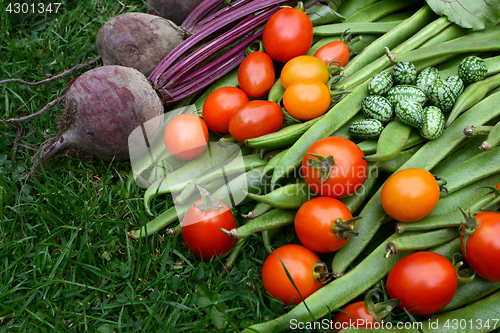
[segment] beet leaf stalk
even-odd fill
[[[246,47],[256,41],[262,32],[262,28],[269,18],[283,6],[293,6],[297,4],[298,0],[238,0],[226,9],[216,11],[220,4],[224,4],[225,0],[206,0],[198,6],[190,20],[204,22],[196,32],[168,54],[153,70],[149,76],[154,88],[160,92],[165,104],[172,104],[206,87],[237,66],[243,60]],[[206,64],[207,60],[212,58],[238,41],[241,43],[227,53]],[[206,21],[202,15],[207,13],[214,18],[210,21]],[[187,25],[194,25],[188,21]]]

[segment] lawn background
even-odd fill
[[[206,263],[198,260],[188,252],[180,237],[167,236],[164,230],[146,241],[132,242],[126,233],[150,221],[142,202],[143,189],[133,185],[128,192],[126,182],[130,167],[129,163],[109,163],[83,156],[61,155],[54,158],[42,173],[30,178],[19,199],[20,191],[35,152],[44,141],[56,135],[57,118],[62,108],[62,103],[38,117],[17,125],[0,123],[0,332],[172,332],[212,331],[232,332],[256,322],[268,320],[286,311],[280,301],[272,301],[263,293],[260,278],[260,267],[268,254],[261,245],[260,235],[256,235],[247,242],[236,265],[228,275],[220,276],[225,258]],[[95,38],[99,29],[108,19],[121,13],[147,11],[146,1],[93,0],[89,1],[63,1],[56,15],[17,15],[6,11],[9,1],[0,2],[1,31],[0,52],[0,79],[20,78],[33,82],[48,78],[97,57]],[[12,83],[0,86],[0,112],[2,118],[21,117],[37,112],[49,102],[64,94],[66,85],[89,67],[63,79],[35,87]],[[171,204],[171,199],[165,196],[156,202],[154,212],[159,213]],[[292,240],[290,234],[277,243]]]

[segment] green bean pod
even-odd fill
[[[395,263],[411,252],[400,252],[395,255],[388,258],[384,258],[385,250],[385,243],[392,241],[400,237],[398,234],[393,234],[384,243],[380,245],[373,251],[361,262],[346,274],[332,281],[308,297],[305,301],[300,303],[285,314],[279,317],[266,322],[254,325],[242,331],[244,333],[248,333],[263,332],[264,333],[276,331],[290,326],[293,321],[304,322],[308,322],[316,320],[341,307],[360,295],[387,275]],[[311,317],[310,311],[314,317]]]
[[[263,166],[267,163],[267,158],[261,159],[259,154],[243,156],[241,160],[234,160],[228,163],[228,164],[209,173],[201,176],[188,183],[182,191],[175,199],[175,204],[183,204],[192,194],[196,192],[196,185],[203,185],[216,179],[243,172]]]
[[[260,177],[260,183],[263,183],[264,179],[269,173],[273,172],[275,168],[278,164],[281,158],[285,155],[287,150],[283,150],[270,159],[262,171]]]
[[[337,23],[325,25],[317,26],[313,27],[313,34],[316,36],[323,36],[340,35],[347,30],[351,33],[360,34],[384,34],[392,30],[398,26],[402,22],[398,21],[394,21],[392,22],[384,22],[354,23]]]
[[[168,175],[167,178],[161,178],[150,186],[146,191],[144,195],[144,204],[147,212],[151,215],[153,215],[150,209],[150,202],[156,196],[168,193],[181,191],[192,179],[201,175],[225,163],[233,156],[239,153],[240,149],[239,145],[230,145],[226,147],[222,147],[215,143],[209,145],[205,151],[198,157],[188,162],[178,169]],[[217,160],[213,161],[213,156],[217,156]]]
[[[451,262],[452,262],[455,255],[456,254],[461,252],[461,243],[460,238],[455,238],[449,242],[446,243],[429,249],[429,251],[439,254],[445,257]]]
[[[500,86],[500,74],[498,74],[483,80],[474,83],[468,86],[461,95],[457,99],[454,106],[449,115],[445,125],[446,128],[464,111],[468,109],[484,98],[488,92]]]
[[[422,145],[420,145],[401,152],[397,154],[397,156],[389,160],[385,161],[375,162],[374,168],[379,171],[387,172],[392,174],[398,169],[415,154]]]
[[[348,77],[365,67],[385,54],[384,47],[393,48],[404,42],[415,34],[429,23],[436,17],[432,10],[426,5],[425,5],[409,18],[390,31],[386,33],[372,43],[360,54],[351,60],[349,62],[346,66],[343,74]],[[369,75],[370,78],[373,75]]]
[[[500,142],[500,122],[496,122],[498,123],[492,128],[491,129],[485,141],[481,144],[480,149],[489,152],[487,151],[492,151],[492,149],[498,146]]]
[[[303,182],[299,182],[279,187],[281,188],[276,189],[269,193],[262,195],[248,193],[249,198],[258,202],[264,203],[276,208],[289,209],[299,208],[302,204],[314,197],[315,195],[309,191],[309,187]]]
[[[267,204],[259,202],[257,202],[253,209],[247,214],[242,215],[243,218],[251,220],[269,211],[274,209],[275,208]]]
[[[369,196],[376,183],[378,175],[376,171],[371,170],[367,178],[361,187],[353,194],[343,198],[338,199],[345,204],[349,211],[353,213],[358,210],[365,201]]]
[[[247,223],[237,228],[230,230],[221,229],[223,232],[232,237],[237,239],[244,238],[248,237],[254,233],[272,229],[278,228],[292,224],[294,220],[296,214],[296,210],[286,210],[278,208],[270,211],[260,216],[248,221]]]
[[[454,226],[457,228],[461,226],[461,219],[463,219],[463,214],[457,210],[457,212],[447,213],[443,214],[426,216],[426,217],[418,221],[410,223],[398,222],[395,227],[397,232],[401,233],[409,231],[426,231],[435,229],[446,228],[450,228]]]
[[[247,238],[241,238],[243,239],[239,239],[231,250],[231,251],[223,268],[223,273],[229,273],[232,269],[237,260],[237,259],[243,248],[246,242]]]
[[[373,154],[376,152],[377,146],[377,142],[379,142],[375,139],[370,139],[372,140],[365,140],[358,143],[357,142],[358,147],[362,150],[365,155],[372,154]]]
[[[344,23],[359,22],[371,22],[376,21],[390,14],[412,5],[419,2],[419,0],[399,1],[401,0],[382,0],[361,9],[351,15],[344,20]]]
[[[422,147],[404,164],[398,170],[409,168],[421,168],[426,170],[430,170],[435,166],[457,146],[467,138],[463,134],[463,128],[467,127],[471,122],[481,125],[500,115],[500,109],[495,106],[500,104],[500,94],[495,94],[486,98],[467,111],[450,126],[438,139],[429,141]],[[340,249],[335,254],[332,264],[332,270],[334,274],[340,275],[362,251],[369,242],[387,216],[380,202],[380,195],[381,189],[379,189],[367,203],[359,215],[364,217],[361,224],[359,220],[354,223],[354,230],[360,233],[357,237],[351,237],[347,243]],[[444,199],[450,199],[451,195]]]
[[[457,228],[446,228],[435,231],[431,231],[421,234],[400,237],[386,244],[386,257],[396,254],[400,251],[413,251],[427,249],[447,243],[460,236],[459,232]]]
[[[412,131],[412,127],[408,125],[402,123],[397,120],[393,120],[386,125],[379,137],[377,144],[377,152],[372,155],[365,156],[364,159],[369,162],[387,161],[392,159],[397,156],[404,147]]]
[[[431,170],[431,174],[438,175],[451,168],[481,153],[481,149],[477,149],[482,142],[484,138],[478,137],[468,140],[465,145],[448,156],[444,159]]]
[[[294,142],[299,138],[312,126],[323,118],[323,116],[318,117],[302,123],[289,125],[276,132],[250,139],[245,140],[245,145],[249,147],[256,148],[274,149],[287,148],[293,145]]]
[[[412,16],[415,12],[410,10],[409,11],[401,12],[394,13],[383,17],[380,19],[376,21],[379,22],[383,22],[398,21],[402,21],[407,19]]]
[[[280,79],[278,79],[273,85],[268,93],[268,100],[277,103],[281,100],[285,91],[285,89],[282,84]]]
[[[176,207],[172,206],[164,212],[157,216],[151,221],[146,224],[139,229],[130,231],[128,234],[129,237],[134,240],[138,240],[143,238],[147,238],[147,237],[156,233],[160,230],[166,227],[172,223],[178,220],[178,213]],[[187,207],[184,212],[187,211]]]
[[[473,280],[467,283],[459,284],[457,288],[456,292],[452,300],[442,309],[437,313],[442,313],[450,311],[467,305],[479,300],[497,290],[500,289],[500,282],[494,282],[485,280],[479,276],[476,276]]]

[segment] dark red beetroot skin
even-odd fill
[[[129,135],[133,130],[147,121],[162,115],[164,111],[162,102],[144,75],[134,69],[120,66],[104,66],[96,68],[81,75],[71,86],[65,96],[65,102],[64,113],[60,121],[59,127],[63,132],[58,140],[42,158],[42,163],[62,149],[71,145],[104,160],[129,160],[129,148],[128,143]],[[157,129],[161,127],[160,120]]]
[[[147,0],[148,9],[148,13],[160,16],[172,21],[180,26],[185,19],[203,0]]]
[[[99,54],[103,61],[104,65],[118,65],[137,69],[147,77],[158,63],[173,49],[183,41],[182,32],[173,22],[157,16],[143,13],[125,13],[112,18],[102,26],[97,35],[96,42]]]

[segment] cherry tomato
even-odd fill
[[[267,94],[273,85],[275,80],[275,72],[273,62],[270,56],[263,52],[256,51],[249,54],[241,63],[238,70],[238,82],[241,89],[251,98],[258,98]]]
[[[313,28],[310,18],[303,12],[294,8],[285,7],[273,14],[266,24],[263,33],[262,39],[264,48],[267,54],[273,59],[279,62],[285,63],[289,60],[297,56],[306,54],[311,46],[313,38]]]
[[[487,280],[496,282],[500,282],[500,213],[496,212],[481,212],[475,215],[478,224],[478,228],[474,232],[468,239],[466,243],[466,251],[464,251],[463,241],[465,236],[461,234],[462,250],[465,259],[470,266],[478,275]]]
[[[457,276],[454,268],[450,261],[443,256],[434,252],[423,251],[410,254],[398,261],[389,272],[386,283],[386,289],[390,298],[400,299],[399,307],[415,315],[427,315],[435,313],[444,307],[450,302],[454,295],[457,287]]]
[[[281,82],[284,88],[286,88],[294,82],[303,79],[315,79],[320,81],[325,84],[329,81],[329,72],[327,66],[319,59],[313,56],[303,55],[294,58],[288,61],[284,66],[281,72],[280,76]]]
[[[335,221],[338,217],[344,221],[352,218],[350,210],[340,201],[334,198],[328,197],[316,197],[304,203],[297,212],[294,223],[295,230],[298,237],[302,244],[311,250],[316,252],[327,253],[335,251],[339,249],[346,243],[348,238],[344,240],[338,238],[331,228],[335,225]]]
[[[354,193],[362,186],[368,174],[368,169],[367,162],[363,159],[364,154],[360,148],[353,142],[347,139],[339,137],[328,137],[317,141],[311,145],[304,156],[302,164],[302,175],[306,183],[312,191],[320,195],[338,198],[345,197]],[[327,159],[322,162],[325,166],[332,162],[334,165],[326,170],[331,170],[327,179],[321,183],[322,173],[318,169],[307,165],[310,158],[314,164],[318,158],[310,155],[310,153],[320,155]],[[329,157],[333,157],[333,163]]]
[[[229,133],[229,121],[231,116],[237,108],[249,101],[249,99],[245,93],[240,89],[228,86],[217,89],[210,94],[203,105],[203,117],[209,129],[217,133],[225,134]]]
[[[347,329],[351,327],[358,328],[366,328],[375,327],[372,325],[377,322],[372,314],[367,311],[364,304],[364,301],[359,301],[345,306],[342,310],[337,313],[333,319],[334,327],[336,328],[335,333],[345,328]]]
[[[496,189],[500,190],[500,182],[496,185]],[[496,196],[497,196],[496,192],[495,195]]]
[[[386,213],[395,220],[403,222],[413,222],[421,219],[430,213],[437,203],[440,196],[440,188],[433,175],[429,172],[425,170],[417,168],[408,168],[400,171],[392,175],[385,183],[382,188],[381,195],[381,203]]]
[[[324,285],[315,279],[313,266],[322,262],[319,257],[312,251],[303,246],[294,244],[289,244],[280,247],[268,256],[263,265],[262,274],[263,285],[266,292],[270,293],[272,297],[282,300],[285,304],[289,304],[291,300],[294,305],[298,304],[302,301],[297,291],[289,279],[283,267],[284,264],[303,298],[305,299]]]
[[[280,107],[277,103],[270,101],[258,100],[254,100],[243,105],[236,110],[230,118],[229,129],[230,134],[238,141],[243,142],[248,139],[257,137],[275,132],[283,125],[283,114]]]
[[[202,154],[207,145],[209,136],[207,126],[204,120],[197,116],[192,114],[181,114],[170,121],[166,127],[164,135],[164,140],[167,151],[172,155],[181,160],[191,160]]]
[[[317,117],[325,113],[329,108],[331,100],[330,93],[326,85],[319,80],[311,79],[302,79],[292,83],[285,91],[283,98],[283,103],[288,113],[295,118],[302,120],[309,120]]]
[[[349,61],[350,53],[348,46],[342,41],[337,41],[333,41],[325,45],[320,48],[315,52],[314,56],[322,60],[325,64],[338,67],[339,66],[337,62],[329,63],[335,60],[339,62],[343,68],[347,63]]]
[[[194,206],[203,202],[200,200],[193,205],[187,211],[182,222],[182,235],[184,243],[195,256],[204,260],[210,260],[212,257],[227,253],[234,245],[237,240],[221,232],[221,228],[229,230],[237,227],[236,222],[232,213],[226,205],[221,202],[219,204],[223,208],[203,211]]]

